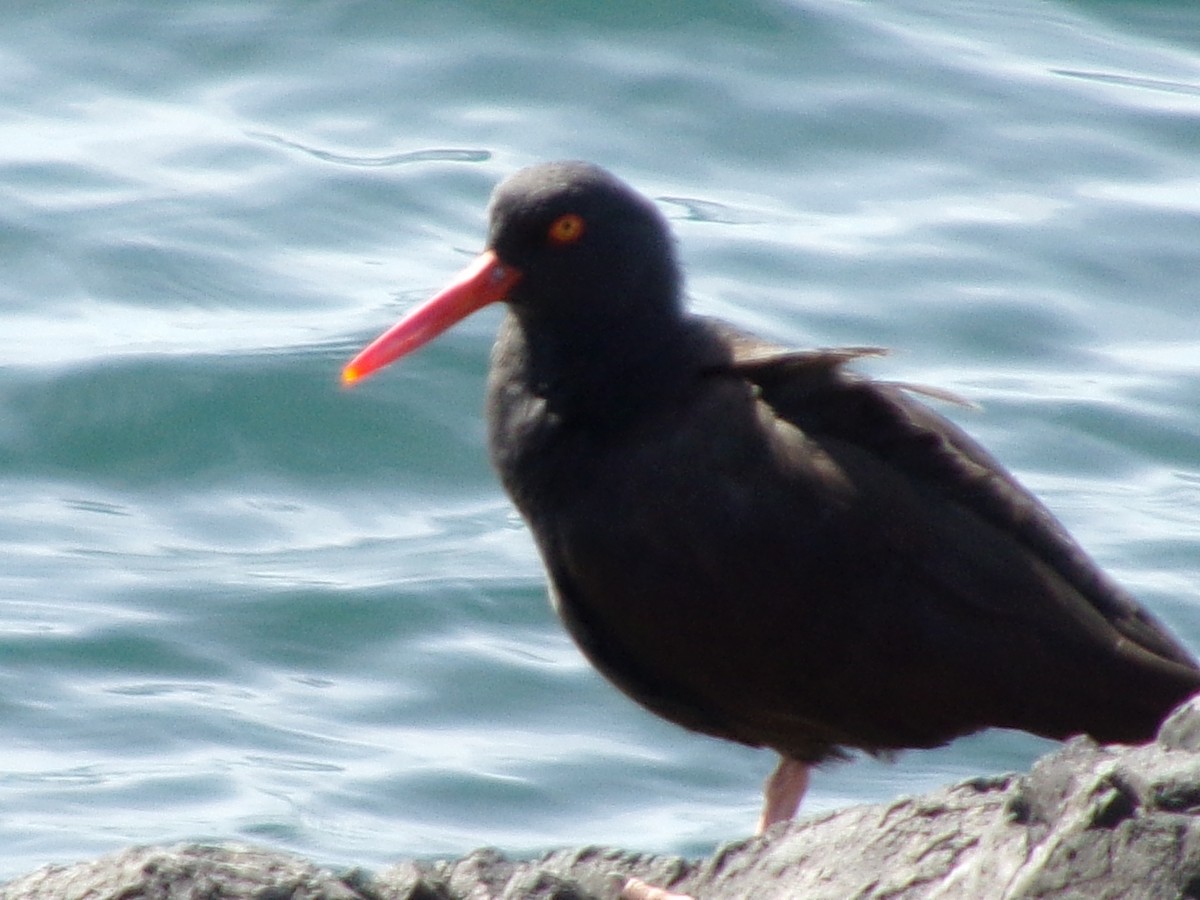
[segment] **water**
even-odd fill
[[[578,656],[547,608],[537,557],[486,465],[479,409],[486,355],[498,317],[488,312],[358,390],[340,391],[336,371],[357,347],[447,278],[482,244],[486,195],[503,175],[542,158],[581,157],[605,164],[658,200],[676,228],[695,306],[795,346],[879,343],[897,351],[870,372],[945,387],[982,405],[983,412],[948,409],[1046,499],[1092,552],[1196,649],[1200,645],[1200,337],[1195,314],[1200,253],[1200,9],[1183,2],[780,3],[199,3],[175,7],[132,0],[102,4],[50,3],[0,10],[0,548],[0,877],[141,842],[241,838],[295,850],[327,863],[379,867],[406,855],[457,854],[488,843],[519,854],[585,841],[696,855],[751,829],[771,755],[689,735],[644,713],[603,683]],[[810,812],[932,788],[964,776],[1023,768],[1049,743],[997,732],[886,764],[863,761],[822,772],[806,804]]]

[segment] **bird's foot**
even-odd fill
[[[620,896],[620,900],[694,900],[688,895],[671,893],[665,889],[654,887],[636,878],[630,878],[623,887]]]

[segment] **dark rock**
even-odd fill
[[[48,867],[0,887],[0,900],[519,900],[612,900],[629,876],[704,900],[876,898],[892,900],[950,900],[985,897],[1012,900],[1106,900],[1110,898],[1200,898],[1200,702],[1183,706],[1163,725],[1157,742],[1143,747],[1103,747],[1080,737],[1038,761],[1028,774],[978,778],[923,796],[852,808],[776,827],[763,837],[728,843],[707,860],[695,861],[595,847],[553,851],[537,860],[513,861],[493,849],[478,850],[456,861],[402,862],[374,876],[357,869],[339,876],[281,852],[241,846],[138,848],[74,866]]]
[[[241,900],[365,900],[365,896],[346,879],[340,878],[302,859],[265,848],[232,845],[216,846],[184,845],[170,848],[136,847],[89,862],[66,866],[49,866],[0,887],[0,899],[13,900],[20,898],[43,898],[47,900],[117,900]]]
[[[1200,695],[1181,705],[1163,724],[1158,735],[1158,743],[1170,749],[1200,751]]]

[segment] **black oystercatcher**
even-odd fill
[[[484,304],[502,300],[509,308],[493,352],[487,397],[491,460],[529,526],[548,570],[555,607],[584,653],[618,687],[654,713],[699,732],[778,751],[782,761],[768,784],[760,829],[795,814],[810,766],[857,749],[870,753],[933,747],[987,727],[1009,727],[1059,739],[1083,733],[1105,742],[1146,742],[1171,708],[1200,689],[1198,663],[1164,627],[1096,566],[1053,516],[974,440],[898,387],[852,374],[845,365],[870,349],[790,351],[683,310],[679,270],[667,226],[653,204],[595,165],[568,161],[523,169],[493,194],[488,248],[457,280],[372,343],[344,369],[350,384],[421,345]]]

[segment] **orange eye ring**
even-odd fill
[[[573,244],[581,238],[585,230],[585,222],[582,216],[574,213],[567,213],[554,220],[548,228],[547,237],[553,243],[560,245]]]

